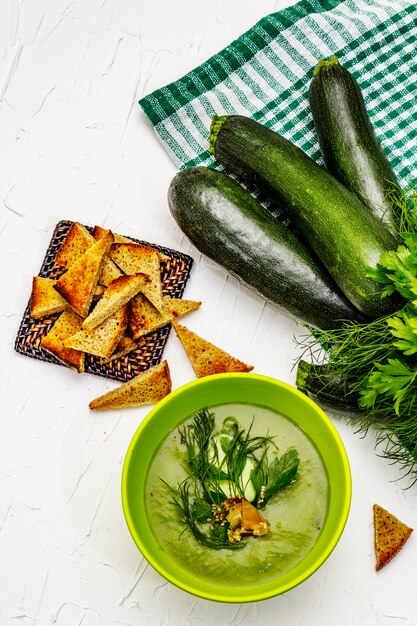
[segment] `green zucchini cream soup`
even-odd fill
[[[220,405],[209,409],[203,408],[187,419],[165,439],[152,460],[146,480],[146,503],[148,519],[161,548],[186,570],[199,578],[231,586],[239,586],[265,582],[291,569],[301,561],[312,548],[320,533],[327,511],[328,481],[320,455],[306,434],[290,420],[267,408],[243,403]]]

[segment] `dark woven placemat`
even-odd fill
[[[146,335],[144,343],[135,350],[124,356],[104,364],[104,359],[86,354],[85,371],[94,374],[123,382],[127,381],[146,369],[159,363],[171,328],[170,324]],[[30,301],[29,299],[15,342],[15,350],[21,354],[47,362],[62,365],[59,361],[40,347],[41,338],[47,334],[58,317],[58,314],[41,320],[34,320],[30,315]],[[153,247],[167,256],[168,260],[161,262],[161,278],[163,295],[178,298],[182,297],[190,272],[194,260],[189,256],[174,250],[129,237],[133,242]],[[58,222],[53,234],[39,273],[41,277],[56,279],[60,277],[64,270],[55,264],[55,257],[73,222],[65,220]],[[91,232],[93,228],[85,227]]]

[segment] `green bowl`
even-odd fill
[[[136,431],[130,444],[125,458],[122,475],[122,501],[124,513],[129,530],[137,546],[148,561],[163,577],[180,588],[202,598],[223,602],[244,602],[259,601],[284,593],[304,581],[318,569],[333,551],[343,531],[349,512],[351,496],[351,479],[348,459],[342,442],[336,430],[324,412],[312,401],[296,389],[275,379],[255,374],[230,373],[211,376],[195,380],[175,390],[152,409]],[[327,473],[329,488],[328,508],[323,526],[316,542],[301,562],[292,569],[277,577],[264,583],[233,587],[210,582],[199,578],[184,569],[160,547],[148,520],[145,505],[145,486],[148,468],[155,453],[165,437],[185,419],[203,407],[237,402],[263,406],[280,413],[304,431],[319,451]]]

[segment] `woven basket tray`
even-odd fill
[[[101,358],[86,354],[85,371],[100,376],[124,382],[129,380],[148,368],[158,364],[161,360],[164,348],[171,328],[169,324],[145,336],[145,342],[135,350],[124,356],[106,363]],[[21,354],[47,362],[62,365],[59,361],[40,347],[41,338],[48,333],[59,314],[40,320],[34,320],[30,315],[30,300],[19,328],[15,343],[15,350]],[[178,298],[182,297],[190,272],[194,260],[189,256],[174,250],[149,243],[129,237],[133,242],[150,246],[165,254],[169,258],[161,264],[161,278],[163,295]],[[55,264],[55,257],[73,222],[64,220],[58,223],[53,234],[38,276],[56,279],[63,275],[63,269]],[[85,227],[91,232],[91,228]]]

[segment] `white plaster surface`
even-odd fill
[[[196,260],[184,297],[204,300],[203,308],[188,318],[189,327],[253,365],[256,371],[294,384],[292,365],[298,352],[292,337],[298,330],[295,323],[201,258],[182,235],[167,209],[167,186],[176,171],[137,105],[138,98],[187,72],[233,40],[265,14],[284,7],[292,0],[210,0],[0,0],[0,315],[1,319],[0,432],[0,626],[255,626],[409,626],[417,624],[417,537],[412,537],[400,555],[379,574],[374,569],[371,505],[376,501],[412,526],[417,524],[417,486],[405,491],[397,469],[375,454],[373,433],[361,439],[343,419],[334,419],[349,454],[353,478],[353,496],[350,517],[341,540],[325,565],[301,586],[282,596],[256,604],[224,605],[195,598],[169,584],[144,561],[130,537],[123,516],[120,497],[121,468],[129,441],[148,409],[92,414],[87,402],[116,384],[90,375],[79,376],[66,369],[27,358],[12,351],[15,337],[29,295],[32,275],[37,274],[55,224],[62,219],[73,219],[189,252]],[[171,366],[174,388],[192,379],[193,373],[175,336],[170,336],[165,355]]]

